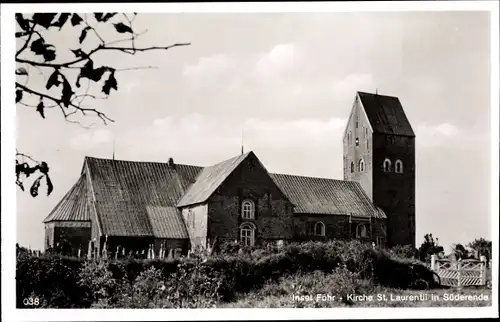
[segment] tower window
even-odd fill
[[[389,159],[385,159],[383,165],[383,171],[386,172],[390,172],[391,170],[391,161]]]
[[[359,224],[356,228],[356,238],[366,238],[367,236],[367,230],[365,225],[363,224]]]
[[[395,172],[398,173],[403,173],[403,163],[402,161],[398,159],[395,163]]]
[[[352,161],[350,167],[350,172],[353,173],[354,171],[354,164]]]
[[[362,158],[359,162],[359,172],[364,172],[365,164],[363,159]]]
[[[359,147],[359,138],[356,138],[355,142],[357,147],[358,145]]]
[[[314,235],[317,236],[325,236],[325,224],[320,221],[319,221],[315,224],[314,229]]]
[[[253,202],[249,200],[245,200],[242,204],[242,218],[245,219],[254,219],[254,215],[255,209],[254,204]]]

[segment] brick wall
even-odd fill
[[[296,214],[294,218],[295,232],[295,238],[298,240],[320,240],[343,239],[351,239],[356,238],[356,229],[359,224],[364,224],[367,230],[367,236],[365,240],[376,241],[376,236],[385,235],[383,231],[385,225],[384,220],[372,219],[372,223],[361,221],[354,219],[349,223],[349,217],[344,215],[324,215]],[[325,237],[319,237],[314,235],[314,225],[320,221],[325,225]]]
[[[388,243],[390,247],[398,244],[415,246],[415,142],[414,138],[401,136],[393,136],[377,134],[374,137],[374,167],[373,180],[374,184],[373,195],[373,203],[383,209],[388,218],[387,223]],[[392,164],[392,172],[383,172],[383,163],[386,158],[390,159]],[[402,160],[403,164],[403,173],[395,173],[394,168],[397,159]]]
[[[239,240],[239,227],[244,222],[252,222],[256,227],[256,243],[265,240],[277,240],[284,239],[288,240],[293,238],[293,217],[291,205],[287,199],[276,186],[256,157],[250,154],[216,191],[208,201],[208,237],[212,239],[217,236],[222,239]],[[241,220],[241,204],[246,198],[254,202],[256,211],[254,220]]]
[[[358,181],[370,199],[372,198],[373,178],[372,174],[373,166],[373,161],[372,156],[373,148],[372,131],[371,126],[364,110],[360,103],[357,94],[350,117],[346,127],[346,132],[343,141],[344,173],[344,180]],[[359,166],[360,160],[364,160],[364,168],[361,172]],[[351,162],[354,162],[354,171],[351,173]],[[356,137],[358,140],[358,144],[356,144]]]

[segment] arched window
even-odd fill
[[[389,159],[385,159],[383,165],[383,171],[386,172],[390,172],[391,170],[391,161]]]
[[[359,224],[356,228],[356,238],[366,238],[367,236],[367,230],[365,225],[363,224]]]
[[[360,159],[359,164],[359,172],[364,172],[365,164],[363,159]]]
[[[398,173],[403,173],[403,163],[402,161],[398,159],[395,163],[395,172]]]
[[[325,224],[320,221],[319,221],[315,224],[314,229],[314,235],[317,236],[325,236]]]
[[[254,215],[255,209],[253,201],[249,200],[245,200],[242,204],[242,218],[245,219],[254,219]]]
[[[355,163],[351,162],[350,171],[352,174],[354,171],[354,164]]]
[[[240,227],[240,240],[243,245],[248,246],[253,246],[255,242],[255,226],[251,223],[243,223]]]

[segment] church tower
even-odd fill
[[[376,94],[357,92],[344,135],[343,144],[344,180],[358,181],[374,204],[385,212],[387,219],[387,246],[402,245],[410,245],[415,247],[415,135],[398,98]]]

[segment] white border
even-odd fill
[[[1,46],[2,52],[1,67],[1,88],[2,106],[1,110],[2,200],[2,232],[1,236],[2,272],[2,320],[45,321],[65,321],[75,318],[82,321],[101,320],[150,320],[206,320],[273,319],[277,320],[292,319],[357,319],[369,317],[375,319],[396,317],[401,318],[447,318],[498,317],[498,233],[499,165],[499,69],[499,3],[495,1],[437,1],[433,2],[319,2],[271,3],[188,3],[136,4],[132,3],[110,4],[99,3],[93,4],[1,4]],[[15,159],[8,157],[15,154],[15,141],[9,138],[15,137],[14,64],[10,58],[15,55],[14,24],[14,12],[116,12],[265,12],[341,12],[364,11],[491,11],[491,66],[492,70],[491,95],[491,152],[491,198],[493,254],[493,308],[436,308],[304,309],[226,309],[222,311],[216,309],[180,310],[92,310],[15,310],[15,259],[16,209],[13,164]]]

